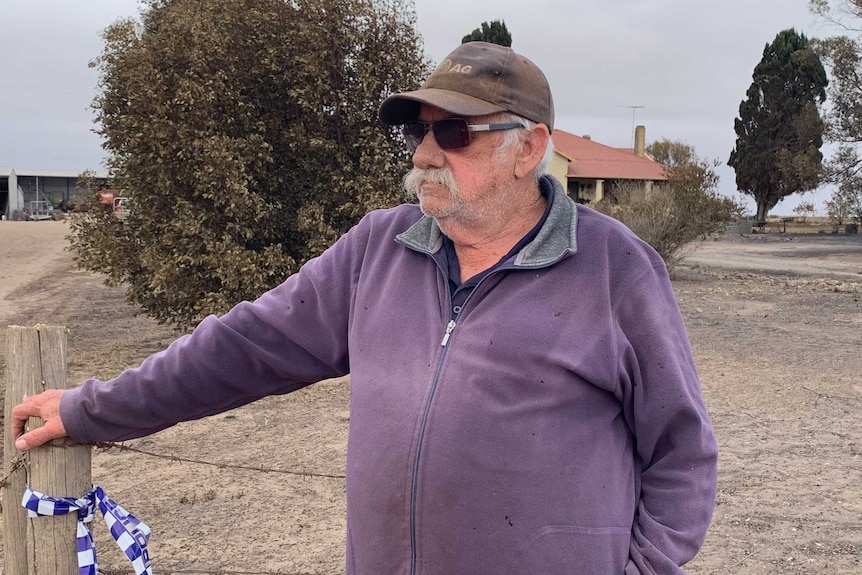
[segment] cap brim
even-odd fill
[[[411,92],[407,92],[390,96],[381,104],[378,115],[383,123],[389,125],[398,125],[413,121],[418,118],[421,104],[426,104],[458,116],[479,116],[507,111],[503,107],[465,94],[437,88],[428,88]]]

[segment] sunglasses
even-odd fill
[[[448,118],[431,122],[419,121],[409,122],[403,125],[402,130],[408,147],[413,153],[424,139],[429,130],[433,132],[436,143],[442,150],[453,150],[463,148],[471,143],[471,132],[479,132],[509,130],[523,127],[520,123],[469,124],[464,118]]]

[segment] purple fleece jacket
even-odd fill
[[[371,213],[322,255],[254,302],[243,302],[222,317],[207,317],[194,332],[109,382],[90,380],[62,397],[61,414],[70,436],[80,442],[127,439],[147,435],[176,423],[228,410],[271,394],[287,393],[319,380],[350,373],[351,413],[347,461],[347,573],[351,575],[436,575],[677,574],[701,547],[715,503],[717,451],[684,326],[663,263],[656,253],[619,223],[570,201],[556,181],[546,177],[542,185],[554,187],[548,220],[534,240],[476,287],[453,326],[445,274],[428,255],[441,249],[441,230],[413,204]]]

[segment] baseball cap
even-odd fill
[[[440,63],[418,90],[393,95],[386,98],[380,107],[378,114],[381,121],[389,125],[398,125],[417,120],[421,104],[427,104],[459,116],[479,116],[507,111],[545,125],[552,131],[554,119],[554,106],[549,84],[544,74],[532,61],[516,53],[510,48],[486,42],[469,42],[460,45]]]

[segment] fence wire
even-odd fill
[[[211,462],[203,460],[165,454],[161,454],[129,446],[121,443],[107,442],[94,443],[94,448],[107,450],[114,449],[122,451],[127,451],[146,456],[167,460],[173,462],[190,463],[214,467],[222,469],[231,469],[246,470],[267,473],[287,474],[309,478],[338,479],[344,479],[347,477],[343,474],[334,474],[306,471],[301,471],[268,467],[249,466],[240,464],[222,463]]]
[[[159,566],[154,563],[153,570],[158,572],[159,575],[336,575],[327,573],[312,573],[305,571],[238,571],[231,569],[174,569],[170,567]],[[135,575],[135,569],[114,569],[108,568],[98,570],[98,575]]]
[[[160,565],[153,562],[153,569],[161,575],[337,575],[332,574],[304,572],[272,571],[243,571],[228,569],[176,569]],[[126,569],[100,568],[97,572],[98,575],[135,575],[134,569]]]
[[[346,476],[342,474],[335,474],[268,467],[250,466],[238,464],[212,462],[199,459],[157,453],[133,447],[122,443],[108,442],[93,443],[93,449],[126,451],[149,457],[183,463],[190,463],[224,469],[246,470],[264,473],[271,473],[292,475],[307,478],[334,479],[344,480]],[[158,570],[160,575],[337,575],[324,573],[277,571],[245,571],[221,568],[199,569],[187,569],[164,566],[153,562],[153,567]],[[28,460],[26,452],[17,455],[12,459],[12,463],[6,474],[0,481],[0,487],[5,487],[8,479],[14,472],[27,466]],[[101,568],[96,572],[100,575],[135,575],[134,569],[118,568]],[[49,445],[45,447],[64,449],[69,445]]]

